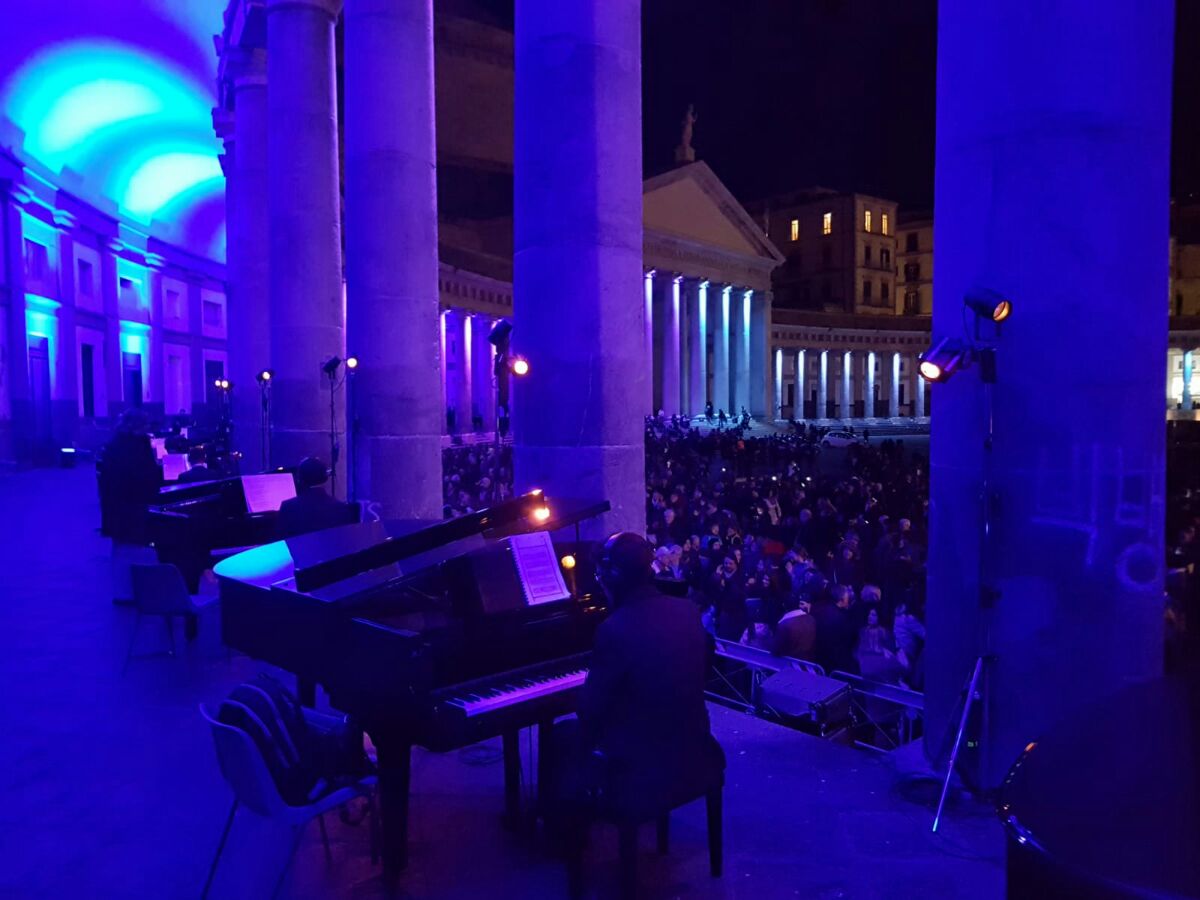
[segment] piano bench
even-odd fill
[[[625,814],[618,810],[596,810],[589,821],[615,825],[618,829],[621,896],[625,900],[632,900],[636,895],[638,831],[641,825],[652,820],[656,823],[657,852],[662,855],[668,852],[669,818],[671,811],[704,797],[706,808],[710,869],[712,877],[721,877],[723,862],[723,839],[722,818],[723,778],[703,793],[669,803],[663,809],[652,812],[643,809]],[[574,899],[583,896],[583,853],[586,840],[587,823],[578,823],[569,837],[566,852],[569,896]]]

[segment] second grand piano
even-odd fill
[[[595,632],[606,611],[594,586],[591,545],[576,541],[552,543],[548,534],[609,510],[608,502],[548,501],[537,491],[457,519],[435,523],[361,523],[261,546],[220,562],[215,569],[221,587],[223,638],[229,646],[296,674],[302,684],[320,684],[328,693],[331,705],[354,716],[371,737],[378,754],[384,863],[392,875],[406,866],[410,758],[413,745],[443,752],[499,735],[504,738],[506,811],[514,817],[519,803],[518,730],[574,711],[577,690],[583,683]],[[569,554],[576,565],[560,570],[561,560]]]

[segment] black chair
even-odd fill
[[[647,805],[642,798],[616,802],[599,797],[590,809],[590,821],[617,826],[618,835],[621,896],[627,900],[636,896],[638,831],[640,826],[650,821],[656,822],[657,853],[665,855],[669,848],[669,819],[671,811],[704,798],[706,807],[710,868],[712,877],[721,877],[723,862],[722,812],[724,777],[724,754],[713,739],[716,752],[713,756],[714,763],[704,771],[687,774],[668,790],[657,804]],[[567,850],[568,887],[571,898],[581,897],[583,892],[583,853],[586,842],[586,824],[581,831],[570,838]],[[714,764],[719,757],[721,765]]]

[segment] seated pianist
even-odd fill
[[[182,483],[191,483],[207,481],[220,476],[208,469],[207,460],[207,452],[203,446],[197,446],[189,449],[187,453],[188,468],[179,476],[178,481]]]
[[[295,473],[297,496],[284,501],[279,508],[278,524],[280,537],[286,538],[357,521],[358,512],[356,504],[343,503],[330,496],[323,487],[328,479],[328,470],[322,461],[314,457],[308,457],[301,462]]]
[[[592,813],[634,817],[655,815],[702,794],[722,781],[725,762],[723,751],[712,736],[704,692],[713,646],[694,602],[661,593],[655,586],[652,548],[644,538],[634,533],[618,533],[607,540],[596,573],[613,611],[598,628],[587,677],[579,698],[578,720],[564,721],[556,727],[554,773],[559,813],[569,834],[581,828]]]

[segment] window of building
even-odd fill
[[[881,283],[880,295],[881,303],[882,305],[887,306],[890,301],[890,290],[889,285],[886,281]]]
[[[890,267],[891,263],[890,254],[890,249],[885,248],[881,248],[880,253],[880,262],[883,267],[886,268]]]
[[[40,281],[46,278],[48,268],[49,268],[47,246],[27,238],[24,243],[24,261],[26,278],[32,281]]]
[[[183,318],[183,305],[181,291],[169,288],[165,290],[164,304],[165,308],[165,314],[167,318],[178,320]]]
[[[1175,298],[1176,304],[1175,315],[1179,316],[1183,316],[1183,310],[1184,298],[1182,293],[1177,293]]]
[[[918,233],[914,231],[907,234],[906,239],[906,251],[911,252],[917,252],[919,249],[919,237]]]
[[[864,211],[864,231],[869,233],[872,228],[872,212],[869,208]]]
[[[864,265],[870,265],[871,261],[871,248],[869,244],[864,247]]]
[[[89,343],[80,343],[81,398],[82,414],[85,418],[92,418],[95,414],[94,358],[94,346]]]
[[[203,325],[213,328],[220,328],[222,324],[222,317],[223,309],[220,303],[208,300],[204,300],[202,304],[202,309]]]
[[[832,212],[826,212],[823,214],[822,225],[822,235],[830,235],[832,232]]]
[[[920,263],[907,263],[904,267],[904,277],[906,282],[912,282],[920,280]]]
[[[793,242],[798,240],[799,236],[799,219],[792,219],[790,223],[790,237]]]
[[[918,315],[920,311],[919,291],[909,291],[905,293],[904,312],[907,315]]]
[[[92,297],[94,293],[94,276],[93,265],[89,260],[79,259],[77,262],[77,289],[80,296],[87,297]]]
[[[863,303],[870,303],[872,299],[872,284],[869,279],[863,281]]]
[[[882,234],[887,235],[889,232],[889,217],[887,213],[881,213],[881,230]]]
[[[822,265],[827,268],[831,265],[832,259],[832,255],[831,248],[827,245],[822,248]]]

